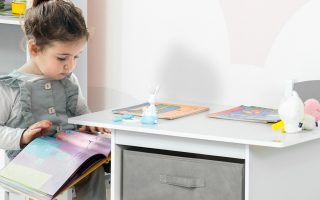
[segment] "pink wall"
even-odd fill
[[[106,42],[107,31],[106,28],[106,20],[107,22],[106,13],[107,1],[103,0],[96,1],[90,1],[88,4],[88,25],[91,36],[88,45],[88,104],[92,111],[96,111],[101,109],[105,105],[104,98],[104,93],[102,90],[97,92],[98,88],[102,88],[105,84],[105,77],[107,61]]]

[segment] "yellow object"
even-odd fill
[[[285,125],[283,121],[282,120],[278,122],[273,124],[272,126],[272,130],[281,130],[282,133],[285,133],[285,128],[284,130]]]
[[[24,15],[24,14],[26,10],[26,2],[24,1],[12,1],[12,14],[15,15]]]

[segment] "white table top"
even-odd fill
[[[78,117],[69,118],[69,123],[109,128],[110,129],[132,131],[145,133],[197,139],[235,143],[253,145],[272,147],[285,147],[320,138],[320,126],[311,131],[304,131],[300,133],[290,134],[281,134],[280,131],[273,131],[271,128],[271,124],[266,124],[250,122],[228,120],[209,118],[206,115],[213,112],[224,110],[219,106],[211,106],[209,111],[173,120],[159,120],[157,125],[145,125],[141,124],[138,117],[134,120],[130,122],[113,122],[112,119],[115,115],[109,110],[86,114]]]

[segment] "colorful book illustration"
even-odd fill
[[[237,107],[236,107],[226,110],[219,112],[209,114],[208,117],[214,118],[225,119],[235,120],[248,121],[266,123],[272,123],[280,121],[280,118],[276,109],[265,108],[261,107],[253,106],[246,106],[242,105]]]
[[[209,110],[209,108],[204,106],[199,106],[180,104],[176,104],[160,102],[156,102],[155,105],[157,109],[158,117],[162,119],[174,119],[205,111]],[[141,104],[124,108],[118,109],[111,111],[115,114],[129,114],[137,116],[142,116],[143,111],[148,105],[149,107],[149,103],[143,103]]]
[[[78,182],[103,164],[108,162],[110,159],[111,144],[110,139],[103,136],[89,134],[73,131],[67,131],[58,133],[54,137],[50,136],[45,136],[35,139],[29,144],[6,166],[0,172],[0,183],[3,187],[17,192],[29,197],[40,200],[48,200],[53,199],[58,195]]]

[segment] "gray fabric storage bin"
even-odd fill
[[[244,200],[244,163],[239,163],[227,162],[175,156],[159,154],[128,150],[123,150],[123,159],[122,196],[123,200]]]

